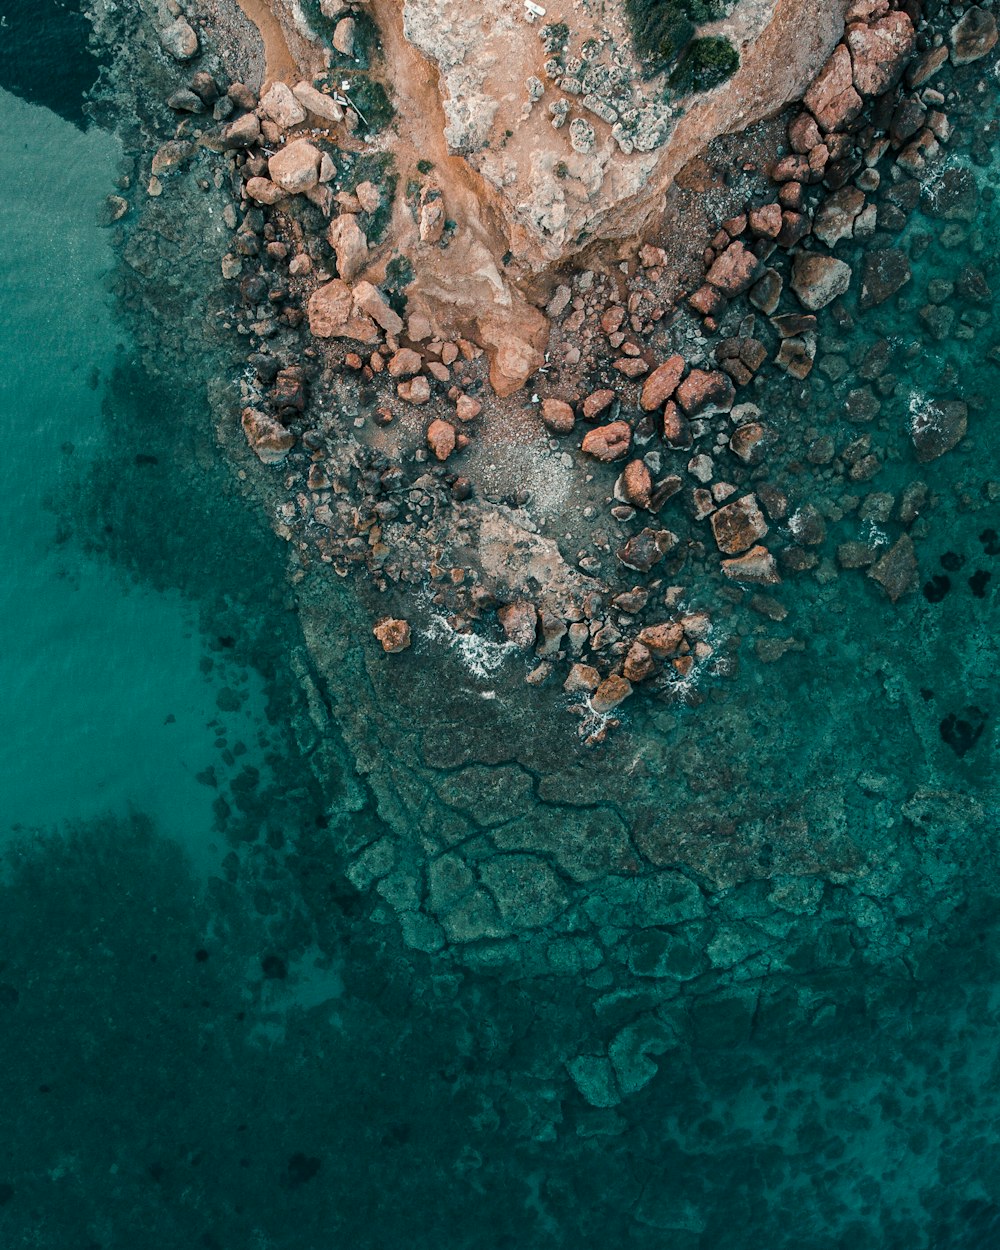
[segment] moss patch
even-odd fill
[[[727,39],[720,37],[704,37],[691,42],[670,76],[670,86],[682,93],[706,91],[729,78],[739,66],[739,55],[736,49]]]

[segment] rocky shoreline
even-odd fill
[[[302,694],[294,729],[318,776],[344,766],[332,743],[339,732],[372,797],[366,822],[340,817],[324,835],[337,843],[345,879],[394,954],[398,934],[407,957],[508,978],[576,977],[594,1034],[552,1047],[592,1106],[612,1107],[653,1078],[657,1056],[714,1010],[744,1031],[764,1008],[797,1019],[776,966],[851,979],[881,969],[949,926],[963,895],[953,855],[936,840],[941,827],[972,855],[987,824],[982,803],[948,784],[936,724],[904,694],[890,656],[858,654],[853,676],[898,717],[899,737],[830,719],[803,745],[793,722],[800,692],[767,677],[772,663],[797,673],[810,698],[825,698],[822,621],[861,591],[891,629],[917,628],[916,562],[941,492],[915,475],[955,433],[983,409],[975,394],[928,394],[908,432],[893,414],[902,353],[874,298],[903,272],[888,259],[910,216],[927,208],[945,231],[970,227],[968,183],[888,172],[913,145],[934,171],[949,149],[928,119],[946,110],[975,155],[970,86],[906,85],[916,63],[954,41],[926,26],[881,72],[902,79],[839,130],[798,109],[769,125],[768,171],[755,141],[719,140],[678,189],[716,213],[705,252],[685,227],[650,240],[631,262],[555,273],[538,311],[550,322],[549,357],[527,391],[497,395],[487,352],[468,337],[435,340],[391,287],[351,272],[393,193],[377,147],[340,133],[335,147],[299,82],[272,97],[229,82],[219,62],[166,64],[159,99],[173,98],[174,128],[121,191],[123,255],[164,327],[174,315],[167,278],[179,264],[213,277],[204,336],[232,365],[209,382],[220,443],[236,472],[234,489],[262,503],[289,552],[289,597],[306,644],[292,659]],[[958,275],[963,301],[949,333],[990,336],[976,296],[989,273]],[[402,197],[418,231],[446,233],[425,185]],[[311,183],[267,206],[247,194],[281,178]],[[916,792],[902,780],[914,751],[928,760],[928,784]],[[307,109],[286,144],[273,111]],[[941,665],[972,662],[952,639]],[[866,31],[891,16],[876,5],[866,8]],[[583,737],[566,731],[565,708],[576,708]],[[600,752],[596,746],[619,719],[622,731]],[[963,508],[988,506],[969,486]],[[360,337],[315,334],[349,325]]]

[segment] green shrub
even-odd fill
[[[639,59],[644,62],[647,72],[653,74],[665,69],[682,56],[694,38],[696,25],[723,17],[727,10],[726,0],[626,0],[626,10],[632,33],[633,46]]]
[[[728,79],[739,66],[739,55],[735,47],[725,38],[713,36],[692,40],[670,76],[670,86],[681,93],[705,91]]]
[[[346,93],[349,100],[356,105],[362,121],[361,134],[376,134],[385,129],[393,119],[395,111],[382,84],[377,80],[361,74],[351,75],[349,88]]]

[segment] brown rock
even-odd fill
[[[813,224],[812,231],[826,246],[833,248],[839,241],[851,237],[855,220],[865,206],[865,197],[863,192],[854,187],[844,187],[827,198],[818,211]]]
[[[638,640],[656,659],[663,659],[677,654],[685,639],[683,625],[679,622],[664,622],[645,627],[639,633]]]
[[[373,628],[373,633],[385,652],[389,654],[395,654],[403,651],[410,647],[412,639],[410,626],[408,622],[401,619],[386,617],[379,621]]]
[[[387,369],[390,377],[397,379],[410,377],[420,372],[423,362],[421,355],[413,349],[402,348],[389,359]]]
[[[370,318],[384,330],[386,334],[396,337],[403,332],[403,320],[393,311],[380,291],[368,281],[361,281],[354,288],[353,295],[356,311]]]
[[[730,410],[735,400],[735,389],[732,381],[726,374],[716,370],[710,371],[693,369],[676,390],[676,401],[688,416],[694,416],[707,410],[725,412]]]
[[[582,407],[583,417],[588,420],[593,420],[608,410],[615,398],[614,392],[609,389],[601,389],[590,394],[584,401]]]
[[[799,113],[788,126],[788,137],[790,146],[795,153],[806,154],[813,148],[820,144],[822,140],[821,133],[813,117],[806,113]]]
[[[652,492],[652,477],[649,469],[643,460],[637,459],[629,462],[626,466],[621,479],[622,491],[627,501],[636,507],[645,509],[649,506]]]
[[[251,112],[224,126],[222,133],[222,147],[227,150],[244,150],[254,146],[260,141],[261,135],[259,119]]]
[[[688,299],[689,306],[703,317],[714,317],[722,311],[726,304],[726,299],[716,287],[706,283],[697,289]]]
[[[894,603],[904,594],[916,588],[918,576],[918,566],[914,546],[909,535],[904,534],[870,569],[868,576],[880,584],[890,599]]]
[[[830,303],[848,290],[852,275],[851,267],[843,261],[830,257],[808,252],[800,252],[794,259],[790,285],[802,304],[814,312]]]
[[[270,416],[256,409],[249,407],[242,411],[242,427],[250,446],[264,464],[278,464],[284,460],[295,443],[295,435]]]
[[[363,343],[370,343],[378,340],[378,328],[369,316],[356,314],[353,292],[341,279],[334,279],[312,293],[309,300],[308,313],[310,330],[313,335],[320,338],[341,337],[355,339]]]
[[[781,205],[777,203],[770,203],[750,210],[748,215],[750,232],[755,236],[770,239],[776,239],[782,230],[782,212]]]
[[[632,439],[632,430],[626,421],[616,421],[589,431],[583,440],[582,451],[601,461],[608,462],[623,458],[629,451]]]
[[[780,583],[781,579],[774,558],[765,547],[758,545],[739,557],[723,560],[721,564],[724,575],[731,580],[750,584],[769,585]]]
[[[862,96],[881,95],[897,82],[913,49],[915,34],[912,22],[907,14],[896,10],[868,25],[860,23],[849,25],[846,37],[853,65],[853,82],[856,89]]]
[[[945,44],[937,48],[932,49],[916,60],[911,64],[906,73],[906,80],[911,89],[915,89],[923,85],[939,71],[949,58],[949,47]]]
[[[270,179],[289,194],[301,194],[316,186],[319,181],[319,172],[322,153],[304,138],[289,143],[268,159],[268,168]]]
[[[635,380],[647,373],[649,369],[648,363],[640,357],[624,356],[617,359],[612,363],[615,370],[631,380]]]
[[[746,422],[736,428],[729,441],[730,450],[744,463],[753,465],[760,464],[768,448],[775,439],[774,431],[760,422]]]
[[[456,415],[460,421],[467,422],[473,420],[479,413],[482,408],[481,402],[470,396],[463,393],[458,398],[456,402]]]
[[[675,534],[667,530],[654,530],[647,527],[638,534],[630,537],[617,554],[619,561],[627,567],[645,574],[664,557],[663,556],[677,545],[678,540]]]
[[[783,287],[783,279],[776,269],[766,269],[759,279],[750,290],[748,298],[751,304],[766,314],[772,313],[777,307]]]
[[[327,238],[336,255],[338,275],[345,281],[350,282],[363,270],[368,261],[368,245],[366,236],[359,226],[357,217],[351,214],[342,214],[331,222],[327,232]]]
[[[707,275],[707,281],[724,294],[728,296],[736,296],[746,291],[751,286],[762,268],[760,260],[740,242],[734,242],[713,263]]]
[[[635,683],[641,682],[652,674],[655,668],[655,662],[650,652],[642,643],[634,641],[626,656],[623,666],[623,676],[629,681]]]
[[[591,692],[597,689],[601,680],[598,670],[590,665],[582,663],[574,663],[571,668],[563,686],[564,690],[571,693],[584,692]]]
[[[660,408],[674,393],[683,375],[686,365],[683,356],[675,354],[661,364],[645,379],[640,398],[640,406],[643,411],[650,412]]]
[[[747,549],[768,533],[768,527],[755,495],[751,494],[723,506],[712,514],[710,520],[718,548],[725,554],[734,555]]]
[[[668,401],[664,408],[663,419],[663,437],[668,446],[677,449],[688,449],[692,444],[693,439],[690,423],[682,413],[678,405],[672,401]]]
[[[790,376],[802,380],[810,374],[814,365],[815,343],[801,338],[789,337],[783,339],[775,359],[775,364]]]
[[[272,205],[285,196],[285,192],[278,186],[267,178],[259,177],[251,177],[246,184],[246,192],[249,198],[260,204]]]
[[[422,405],[428,402],[431,396],[430,382],[425,376],[419,375],[407,381],[398,382],[397,393],[403,401],[416,405]],[[434,425],[447,425],[454,437],[454,428],[446,422],[435,422]],[[454,448],[454,442],[448,452]],[[432,445],[432,450],[438,453]],[[444,459],[440,455],[438,459]]]
[[[804,102],[824,131],[836,131],[845,129],[860,113],[863,101],[854,86],[851,56],[847,46],[842,43],[837,46],[804,96]]]
[[[572,432],[575,424],[575,416],[572,406],[568,403],[559,399],[549,398],[542,401],[540,410],[542,420],[547,427],[556,433],[565,434]]]
[[[861,309],[868,309],[884,302],[910,280],[911,274],[909,262],[906,253],[900,248],[882,248],[865,253],[859,302]]]
[[[617,675],[611,675],[601,682],[591,699],[591,706],[596,713],[605,714],[619,705],[632,694],[632,685],[625,677]]]
[[[533,604],[527,601],[520,600],[498,608],[497,615],[507,640],[523,651],[531,650],[535,645],[538,621],[537,612]]]

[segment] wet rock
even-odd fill
[[[898,291],[910,280],[911,274],[909,262],[905,252],[896,248],[883,248],[867,252],[864,257],[859,305],[866,310],[882,303]]]
[[[625,457],[630,449],[632,438],[632,430],[626,421],[616,421],[589,431],[583,440],[582,449],[584,453],[604,462],[610,462]]]
[[[774,361],[776,365],[791,376],[801,380],[807,377],[813,368],[815,353],[815,338],[804,338],[791,337],[783,340]]]
[[[307,112],[325,121],[337,123],[343,120],[343,109],[336,101],[307,82],[301,81],[292,88],[292,93],[299,105]]]
[[[736,427],[729,441],[730,451],[746,464],[753,465],[759,464],[776,438],[775,432],[761,422],[751,421]]]
[[[976,61],[987,55],[997,43],[998,34],[996,19],[993,14],[978,6],[973,6],[966,11],[961,18],[952,28],[950,33],[951,57],[954,64],[963,65]]]
[[[837,549],[837,560],[841,568],[848,569],[854,569],[870,567],[875,561],[877,557],[877,550],[868,543],[854,540],[840,544]]]
[[[839,43],[804,96],[804,102],[824,132],[844,130],[860,113],[863,101],[854,86],[854,78],[850,52],[845,44]]]
[[[546,426],[554,432],[560,434],[567,434],[573,431],[575,423],[575,416],[572,406],[567,402],[553,398],[549,398],[542,401],[540,412],[542,420]]]
[[[758,276],[762,267],[761,261],[742,242],[734,242],[714,261],[707,275],[707,281],[715,288],[727,296],[736,296],[748,290]]]
[[[379,336],[377,327],[371,318],[357,311],[352,290],[340,279],[334,279],[312,293],[308,305],[308,315],[310,330],[313,335],[320,338],[341,337],[355,339],[363,343],[376,342]]]
[[[642,643],[635,641],[630,648],[626,656],[623,666],[623,676],[632,683],[639,683],[652,675],[656,667],[655,662],[650,652]]]
[[[182,88],[172,93],[167,99],[167,105],[174,111],[195,114],[200,114],[206,111],[205,103],[196,93],[186,88]]]
[[[877,417],[881,409],[881,404],[870,386],[863,386],[851,390],[845,399],[844,408],[846,419],[852,423],[859,424],[871,422]]]
[[[249,407],[242,412],[242,427],[250,446],[264,464],[279,464],[284,460],[295,443],[295,435],[272,417],[256,409]]]
[[[601,680],[598,670],[590,665],[582,663],[574,663],[571,668],[563,686],[564,690],[571,693],[584,692],[589,693],[597,689]]]
[[[151,172],[155,177],[183,165],[192,157],[195,151],[195,145],[185,140],[170,140],[160,146],[154,156],[151,165]]]
[[[190,60],[198,54],[199,48],[199,40],[193,28],[183,16],[179,16],[159,31],[160,41],[167,53],[176,60],[182,62]]]
[[[676,390],[676,401],[689,417],[708,411],[730,411],[735,400],[735,389],[732,381],[724,372],[693,369]]]
[[[653,530],[647,526],[639,534],[631,536],[617,553],[618,560],[627,567],[644,574],[662,560],[663,556],[677,545],[678,539],[673,532],[666,530]]]
[[[604,679],[591,697],[591,706],[596,713],[603,714],[609,712],[626,700],[632,693],[632,685],[625,677],[613,674]]]
[[[650,412],[658,409],[673,395],[684,373],[685,363],[683,356],[675,354],[662,363],[648,375],[644,381],[640,397],[640,406],[643,411]]]
[[[783,287],[783,279],[776,269],[766,269],[750,290],[749,299],[751,304],[766,314],[773,313],[778,305]]]
[[[455,449],[457,437],[455,427],[443,420],[436,418],[430,425],[427,431],[427,443],[429,448],[438,460],[442,462],[446,460]],[[415,402],[411,397],[410,402]]]
[[[846,38],[853,65],[853,84],[862,97],[881,95],[897,82],[913,49],[915,35],[913,24],[907,14],[896,10],[870,24],[853,24],[848,27]]]
[[[568,904],[568,895],[558,876],[544,860],[529,854],[510,854],[493,857],[481,866],[480,875],[483,884],[493,896],[503,923],[518,931],[549,924]]]
[[[775,560],[765,547],[757,545],[744,554],[735,558],[722,560],[721,564],[724,575],[731,580],[743,583],[761,585],[770,585],[780,583],[781,579]]]
[[[800,252],[794,259],[790,285],[802,304],[813,313],[847,292],[852,278],[852,268],[842,260],[809,252]]]
[[[889,128],[889,136],[893,143],[900,146],[915,135],[921,129],[926,119],[926,111],[917,99],[910,97],[903,99],[894,111]]]
[[[962,401],[936,401],[923,404],[912,416],[910,424],[911,436],[918,461],[924,463],[934,460],[953,448],[964,438],[967,431],[968,406]]]
[[[911,63],[906,72],[906,81],[909,86],[914,89],[923,85],[933,77],[949,59],[949,49],[946,43],[939,47],[933,48]]]
[[[538,620],[536,608],[531,602],[521,600],[499,607],[497,612],[498,619],[508,641],[524,652],[535,647]]]
[[[356,284],[353,293],[356,310],[369,317],[388,335],[396,337],[403,332],[403,321],[390,306],[380,291],[371,282],[363,281]]]
[[[896,602],[900,597],[916,588],[918,577],[918,566],[914,547],[910,536],[905,534],[875,563],[867,575],[880,584],[892,602]]]
[[[840,241],[852,236],[855,220],[865,205],[864,193],[853,187],[845,187],[828,197],[817,212],[813,226],[813,232],[826,246],[833,248]]]
[[[734,555],[747,549],[768,533],[768,527],[755,495],[750,494],[723,506],[711,515],[710,521],[718,548],[725,554]]]
[[[222,135],[222,144],[225,150],[239,150],[251,148],[260,141],[261,135],[259,119],[252,113],[248,113],[223,127]]]
[[[604,1055],[580,1055],[566,1064],[567,1070],[582,1097],[592,1107],[605,1109],[617,1106],[622,1100],[622,1095],[618,1087],[612,1062]]]
[[[373,629],[373,633],[385,652],[389,654],[395,654],[403,651],[411,646],[411,629],[409,623],[402,619],[387,617],[379,621]]]
[[[947,168],[923,189],[923,201],[928,213],[942,220],[972,222],[977,218],[979,195],[975,177],[971,170],[959,167]]]
[[[268,159],[268,170],[270,179],[290,194],[301,194],[318,185],[322,154],[316,147],[303,138],[289,143]]]
[[[654,657],[661,660],[677,655],[685,641],[684,629],[681,622],[663,622],[644,627],[640,632],[636,640]]]
[[[295,126],[306,120],[306,111],[288,86],[283,82],[278,81],[273,84],[260,100],[260,110],[284,130]]]
[[[644,509],[649,506],[653,487],[652,476],[648,467],[643,460],[637,459],[631,461],[627,464],[620,480],[621,486],[621,493],[626,501],[636,507]]]
[[[298,366],[289,366],[278,371],[270,397],[271,402],[279,413],[287,419],[305,410],[307,398],[307,387],[304,370]]]

